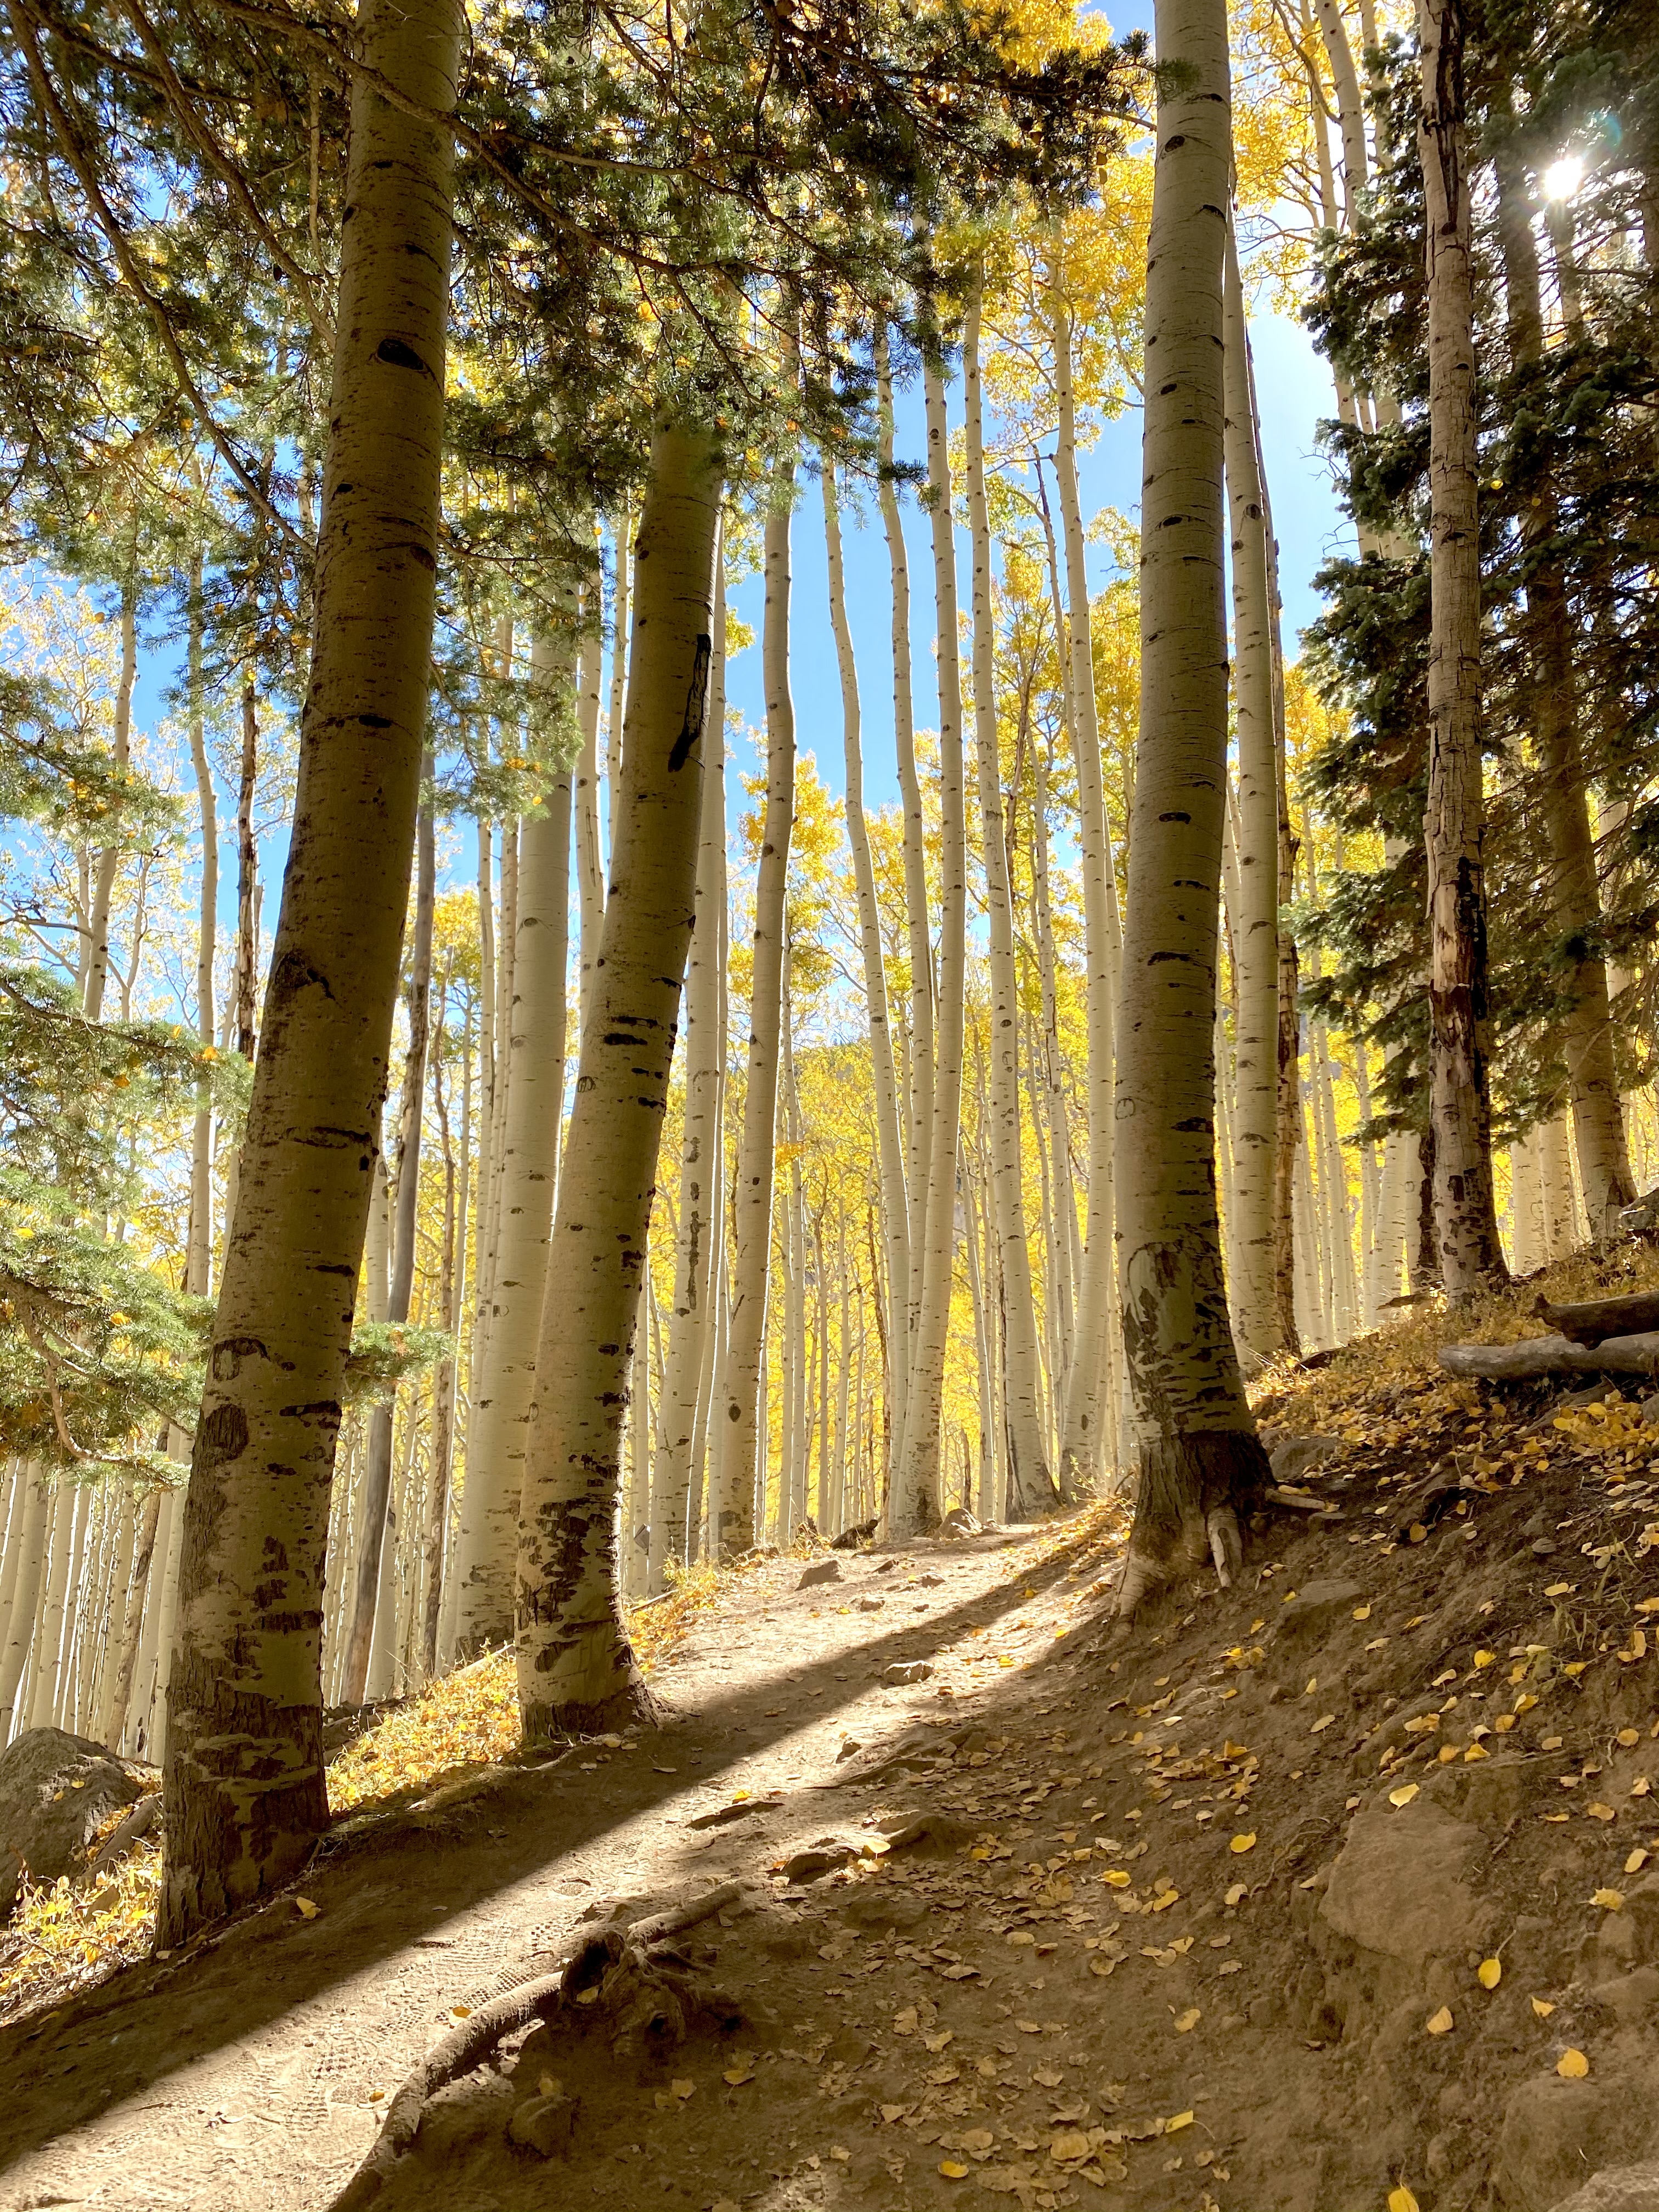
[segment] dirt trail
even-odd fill
[[[322,2209],[371,2145],[386,2098],[452,2021],[570,1942],[732,1881],[736,1901],[682,1941],[672,1978],[628,2012],[579,1996],[431,2102],[416,2147],[377,2200],[391,2212],[523,2212],[556,2202],[735,2212],[925,2212],[952,2203],[1151,2212],[1553,2212],[1595,2173],[1659,2154],[1658,1661],[1644,1624],[1659,1616],[1659,1462],[1636,1408],[1568,1415],[1394,1375],[1345,1406],[1345,1437],[1308,1475],[1333,1511],[1277,1517],[1256,1534],[1238,1589],[1192,1589],[1127,1645],[1111,1639],[1106,1607],[1121,1532],[1109,1518],[843,1560],[840,1583],[800,1589],[801,1562],[776,1561],[733,1583],[660,1679],[681,1716],[665,1733],[574,1749],[551,1770],[498,1770],[481,1791],[362,1830],[305,1877],[314,1920],[284,1899],[191,1957],[149,1965],[0,2041],[0,2123],[12,2148],[0,2205]],[[886,1669],[919,1661],[932,1674],[889,1687]]]

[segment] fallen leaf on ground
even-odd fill
[[[319,1916],[320,1909],[315,1902],[307,1897],[296,1896],[294,1900],[297,1909],[304,1918],[310,1921]]]
[[[1453,2014],[1449,2008],[1443,2005],[1425,2021],[1425,2032],[1431,2035],[1440,2036],[1450,2032],[1454,2025]]]
[[[1387,2202],[1388,2212],[1419,2212],[1419,2201],[1409,2187],[1402,2183],[1390,2191]]]
[[[1482,1987],[1491,1990],[1498,1986],[1502,1978],[1502,1963],[1497,1957],[1490,1957],[1481,1961],[1477,1970],[1477,1978]]]
[[[1389,1793],[1389,1802],[1396,1808],[1402,1808],[1413,1801],[1419,1794],[1419,1785],[1413,1782],[1399,1786]]]
[[[1196,2026],[1201,2016],[1200,2008],[1193,2007],[1176,2016],[1174,2024],[1176,2033],[1182,2034],[1188,2033]]]
[[[1577,2047],[1569,2047],[1557,2062],[1556,2073],[1565,2079],[1583,2079],[1589,2073],[1589,2063],[1585,2054]]]

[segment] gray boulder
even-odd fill
[[[0,1916],[9,1915],[17,1902],[25,1873],[38,1884],[84,1870],[86,1847],[111,1813],[133,1804],[155,1782],[155,1770],[113,1755],[104,1746],[57,1729],[44,1728],[24,1732],[0,1753]]]
[[[1655,2212],[1659,2206],[1659,2161],[1602,2171],[1554,2208],[1554,2212]]]

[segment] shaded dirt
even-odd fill
[[[1557,1413],[1539,1393],[1499,1407],[1463,1387],[1395,1378],[1343,1402],[1343,1448],[1304,1478],[1339,1516],[1279,1517],[1255,1536],[1242,1588],[1190,1593],[1127,1646],[1111,1641],[1103,1613],[1122,1532],[1109,1511],[1062,1527],[841,1559],[842,1581],[799,1590],[800,1561],[777,1561],[737,1581],[658,1679],[680,1715],[664,1734],[574,1747],[550,1769],[495,1769],[466,1795],[356,1828],[303,1880],[316,1918],[283,1899],[191,1954],[131,1969],[85,1999],[0,2035],[1,2205],[323,2207],[371,2145],[386,2097],[451,2021],[581,1936],[734,1880],[739,1900],[680,1944],[673,2006],[571,2003],[438,2098],[381,2204],[504,2212],[554,2203],[913,2212],[955,2201],[1156,2212],[1358,2212],[1407,2186],[1424,2212],[1487,2206],[1547,2212],[1595,2174],[1659,2148],[1659,1828],[1648,1783],[1659,1762],[1653,1631],[1659,1620],[1659,1438],[1631,1412]],[[890,1686],[887,1668],[920,1659],[933,1674]]]

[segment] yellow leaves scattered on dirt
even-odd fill
[[[1390,2191],[1387,2201],[1387,2212],[1419,2212],[1419,2201],[1408,2185],[1401,2184]]]
[[[1637,1873],[1645,1865],[1651,1855],[1646,1848],[1638,1847],[1630,1853],[1624,1863],[1623,1871],[1627,1875]]]
[[[1495,1989],[1502,1979],[1502,1961],[1496,1957],[1490,1957],[1482,1960],[1477,1969],[1477,1978],[1481,1986],[1489,1990]]]
[[[1231,1839],[1229,1847],[1231,1853],[1241,1855],[1255,1849],[1257,1839],[1255,1832],[1246,1832],[1236,1834]]]
[[[1168,2118],[1164,2123],[1164,2132],[1166,2136],[1177,2132],[1192,2124],[1194,2118],[1194,2110],[1188,2109]]]
[[[310,1921],[319,1917],[321,1908],[313,1900],[307,1897],[296,1895],[294,1901],[296,1909],[304,1919]]]
[[[1425,2021],[1425,2032],[1431,2036],[1443,2036],[1450,2032],[1455,2025],[1454,2017],[1449,2007],[1443,2005]]]
[[[1236,1908],[1249,1894],[1248,1887],[1243,1882],[1237,1882],[1230,1886],[1224,1895],[1224,1902],[1230,1908]]]
[[[1529,2002],[1534,2013],[1539,2019],[1548,2018],[1556,2008],[1555,2002],[1534,1996]]]
[[[1198,2024],[1201,2017],[1201,2009],[1194,2005],[1174,2016],[1174,2029],[1178,2035],[1190,2033]]]
[[[1616,1911],[1621,1909],[1625,1901],[1622,1893],[1612,1887],[1601,1887],[1595,1889],[1589,1901],[1591,1905],[1609,1911]]]
[[[1419,1785],[1413,1782],[1401,1785],[1389,1792],[1388,1798],[1389,1804],[1396,1808],[1401,1808],[1413,1801],[1419,1793]]]
[[[1558,2075],[1565,2079],[1582,2079],[1587,2077],[1590,2070],[1589,2059],[1583,2051],[1575,2047],[1568,2047],[1558,2060],[1555,2069]]]
[[[940,2161],[937,2169],[940,2175],[949,2179],[956,2180],[966,2178],[970,2170],[968,2166],[954,2160],[947,2159]]]

